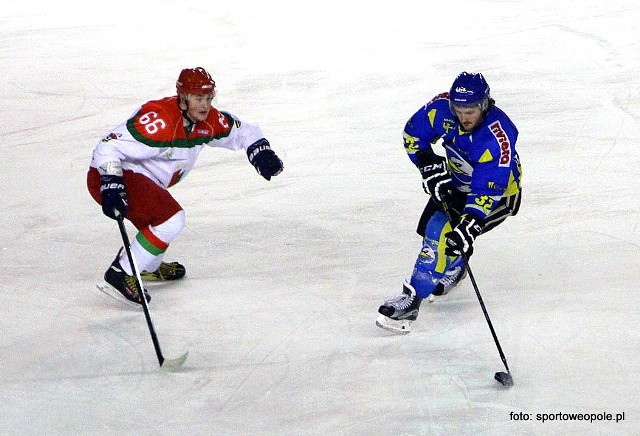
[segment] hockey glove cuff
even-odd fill
[[[247,150],[248,159],[252,165],[256,168],[257,172],[267,180],[281,173],[283,169],[283,163],[281,160],[271,148],[269,142],[263,138],[251,145]]]
[[[445,234],[445,239],[446,243],[445,254],[449,256],[459,256],[463,254],[469,257],[473,254],[473,244],[476,238],[482,233],[483,225],[479,220],[468,215],[463,215],[459,224],[452,231]]]
[[[100,188],[102,199],[102,209],[104,214],[110,218],[116,219],[116,210],[124,217],[126,216],[128,208],[128,203],[127,196],[122,176],[112,175],[100,175]]]
[[[445,202],[452,194],[454,188],[446,167],[446,159],[442,157],[438,156],[434,162],[425,165],[420,168],[420,171],[423,178],[423,187],[425,191],[439,203]]]

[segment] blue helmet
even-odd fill
[[[490,88],[488,84],[481,73],[475,73],[461,72],[454,81],[449,93],[450,105],[453,113],[453,106],[468,107],[479,106],[482,111],[489,109],[490,93]]]

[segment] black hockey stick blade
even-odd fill
[[[495,380],[496,380],[504,386],[509,387],[513,386],[513,380],[511,374],[507,372],[496,372],[494,376]]]
[[[168,371],[175,371],[181,368],[188,356],[188,351],[179,357],[174,359],[164,359],[161,365],[161,369]]]

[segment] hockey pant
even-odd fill
[[[139,230],[131,244],[131,251],[140,271],[155,271],[159,266],[170,243],[182,230],[185,224],[185,214],[182,208],[166,189],[160,186],[145,176],[128,170],[123,170],[123,177],[128,199],[128,210],[126,218]],[[94,168],[90,168],[87,177],[87,183],[90,194],[97,203],[101,204],[100,183],[99,172]],[[127,257],[123,252],[120,259],[121,265],[127,274],[132,275],[132,269]]]

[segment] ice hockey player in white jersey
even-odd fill
[[[246,151],[249,161],[266,181],[283,171],[283,165],[258,126],[240,120],[232,114],[217,109],[211,105],[217,90],[215,82],[205,68],[183,68],[176,82],[177,95],[147,102],[137,109],[131,117],[113,129],[100,140],[94,150],[87,177],[88,190],[95,201],[101,205],[104,214],[115,220],[118,213],[129,220],[138,231],[131,244],[131,251],[143,278],[151,280],[175,280],[185,277],[185,267],[177,262],[163,262],[163,257],[171,242],[178,236],[185,224],[185,212],[167,189],[184,179],[193,168],[200,152],[207,146]],[[141,294],[128,259],[121,249],[104,275],[105,282],[130,301],[141,304]]]

